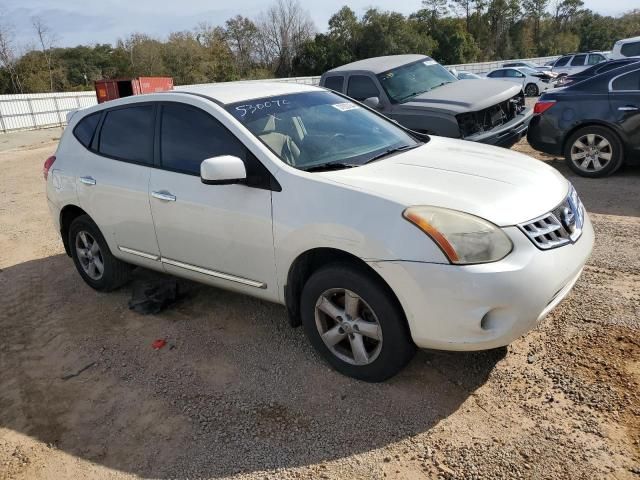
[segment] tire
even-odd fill
[[[532,83],[530,83],[526,85],[525,90],[525,96],[534,97],[539,95],[539,91],[538,86]]]
[[[591,178],[598,178],[610,175],[621,167],[624,157],[622,144],[617,135],[610,128],[594,125],[581,128],[569,136],[565,144],[564,156],[569,168],[578,175]]]
[[[301,297],[301,313],[303,326],[308,339],[319,354],[337,371],[347,376],[370,382],[381,382],[395,375],[412,359],[415,350],[403,312],[386,285],[362,269],[343,263],[335,263],[324,267],[313,273],[304,286]],[[348,303],[356,314],[348,314],[344,304],[347,296],[352,300]],[[332,340],[325,344],[321,332]],[[330,316],[325,311],[334,312]]]
[[[113,256],[102,234],[97,226],[88,215],[81,215],[73,220],[70,226],[68,239],[72,258],[79,273],[85,282],[94,289],[100,291],[111,291],[125,284],[130,278],[132,267],[128,264],[117,259]]]

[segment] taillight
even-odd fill
[[[534,112],[532,112],[536,115],[541,115],[554,105],[555,105],[556,101],[554,100],[542,100],[537,102],[534,106]]]
[[[47,180],[49,171],[54,162],[55,162],[56,158],[55,156],[51,156],[44,161],[43,171],[43,175],[45,180]]]

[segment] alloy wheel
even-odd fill
[[[81,266],[86,274],[93,280],[100,280],[104,273],[104,260],[98,243],[92,235],[86,231],[78,231],[75,241],[76,253]]]
[[[360,296],[347,289],[329,289],[322,293],[315,304],[315,320],[318,331],[324,343],[334,356],[350,364],[360,366],[369,364],[376,360],[381,351],[383,338],[379,321],[374,311]]]
[[[532,84],[530,84],[526,86],[525,91],[525,95],[530,97],[535,96],[537,96],[538,92],[538,90],[536,86]]]
[[[611,143],[607,139],[600,135],[594,134],[587,134],[580,137],[573,143],[570,153],[570,157],[575,166],[581,170],[587,172],[597,172],[605,168],[609,163],[613,156],[613,151]]]

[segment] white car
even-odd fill
[[[566,296],[578,278],[595,242],[592,226],[573,187],[557,170],[519,153],[474,143],[418,134],[343,96],[318,87],[285,83],[228,83],[170,92],[127,97],[88,108],[72,115],[54,157],[47,159],[44,167],[50,211],[65,247],[87,285],[106,292],[125,284],[134,264],[285,305],[292,325],[302,324],[313,346],[340,372],[366,381],[381,381],[397,373],[411,358],[416,347],[451,350],[478,350],[505,346],[531,329]]]
[[[552,65],[552,71],[557,73],[561,76],[565,76],[580,72],[589,67],[608,60],[606,52],[590,52],[588,53],[578,53],[565,55],[557,59]]]
[[[629,38],[617,41],[614,45],[610,57],[612,59],[618,59],[632,57],[636,57],[640,58],[640,36],[636,36],[638,37]]]
[[[554,87],[554,80],[546,73],[534,70],[528,67],[513,67],[509,68],[502,68],[494,69],[485,75],[489,78],[508,81],[521,85],[524,91],[526,96],[537,96],[546,90]]]

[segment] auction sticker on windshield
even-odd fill
[[[341,111],[347,111],[359,108],[359,106],[353,103],[347,102],[343,103],[333,104],[332,106],[337,109]]]

